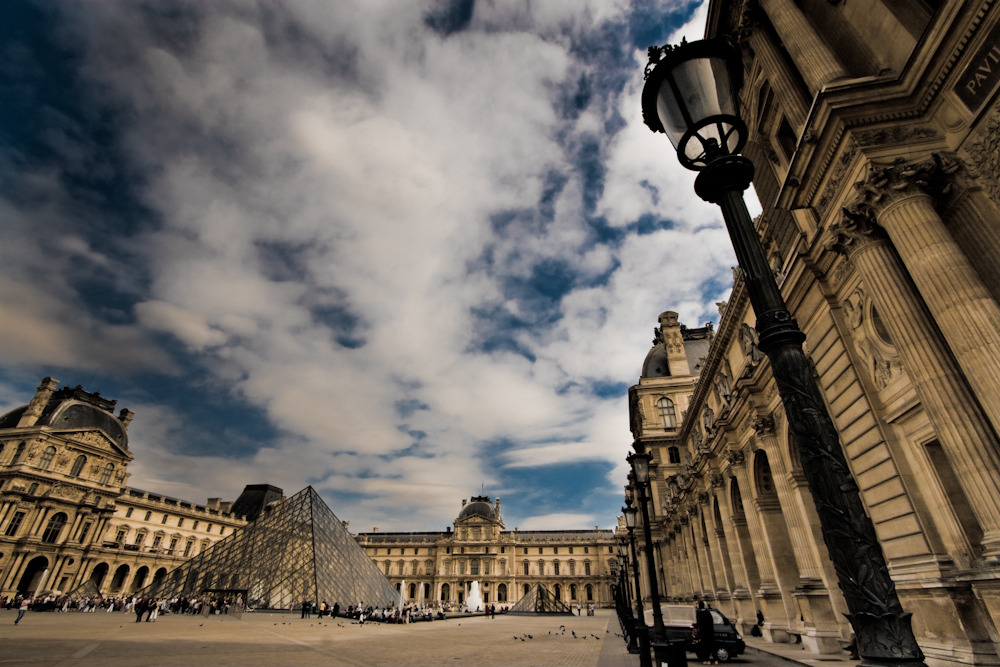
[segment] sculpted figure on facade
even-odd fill
[[[740,329],[740,342],[741,348],[747,359],[747,371],[753,371],[765,355],[759,348],[759,337],[755,328],[746,323],[742,323]]]

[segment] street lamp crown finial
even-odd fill
[[[644,70],[644,80],[647,79],[652,71],[665,55],[687,44],[686,38],[682,38],[680,45],[666,44],[662,46],[653,45],[648,47],[647,52],[649,60]]]

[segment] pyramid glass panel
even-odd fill
[[[540,584],[536,584],[506,613],[513,614],[529,614],[534,613],[557,614],[573,614],[572,610]]]
[[[270,503],[256,520],[210,547],[138,594],[160,599],[184,596],[197,598],[220,595],[232,597],[240,596],[250,608],[291,608],[306,600],[355,605],[390,606],[398,600],[398,592],[314,490],[308,487],[291,497]]]

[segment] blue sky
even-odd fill
[[[353,530],[441,530],[456,517],[462,499],[481,492],[501,497],[507,528],[533,529],[611,527],[621,503],[629,442],[626,388],[636,382],[659,313],[670,308],[692,327],[717,318],[715,303],[727,297],[734,260],[717,210],[693,195],[693,175],[680,167],[667,140],[642,126],[639,102],[646,46],[702,36],[705,6],[686,0],[624,2],[604,0],[173,2],[13,1],[0,28],[0,199],[0,410],[24,405],[44,375],[98,392],[132,410],[130,485],[196,501],[219,496],[233,500],[246,483],[271,483],[291,494],[311,483]]]

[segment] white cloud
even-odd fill
[[[30,234],[29,217],[44,215],[55,231],[79,227],[70,196],[53,174],[37,185],[62,204],[19,214],[21,256],[0,250],[15,269],[0,281],[0,319],[0,350],[27,363],[85,369],[92,363],[169,372],[180,366],[204,374],[196,381],[260,411],[278,436],[243,453],[221,435],[216,452],[194,453],[182,445],[191,432],[169,396],[144,398],[133,425],[133,485],[192,498],[238,493],[244,483],[268,481],[292,493],[311,481],[328,493],[355,499],[333,510],[356,527],[406,528],[452,520],[460,498],[518,468],[586,460],[620,468],[630,439],[624,396],[601,398],[590,391],[591,383],[634,383],[659,311],[676,308],[690,325],[700,324],[717,295],[705,295],[703,284],[733,264],[716,210],[693,195],[693,176],[679,166],[667,139],[650,134],[639,118],[640,77],[633,78],[611,109],[600,96],[577,119],[564,117],[557,90],[603,64],[582,62],[572,40],[625,10],[625,2],[478,3],[470,30],[441,38],[422,25],[420,3],[186,4],[190,24],[176,24],[139,4],[66,6],[67,31],[81,48],[83,80],[106,107],[119,110],[119,156],[149,217],[105,248],[80,234],[63,236],[57,254],[109,272],[108,282],[134,301],[109,320],[78,304],[71,270],[39,283],[26,278],[46,266],[46,253]],[[553,323],[501,331],[527,354],[478,347],[492,332],[475,311],[497,305],[513,317],[532,318],[540,307],[518,292],[544,259],[581,281],[554,303]],[[584,201],[596,188],[583,179],[574,146],[597,139],[604,189],[594,212],[624,236],[617,242],[597,243]],[[551,203],[551,221],[540,215],[507,230],[493,228],[497,213],[535,210],[554,173],[566,181]],[[611,522],[589,514],[555,513],[522,520],[520,527],[573,528]],[[633,226],[641,216],[673,221],[673,228],[638,235]],[[612,135],[602,129],[616,111],[627,125]],[[427,407],[404,416],[396,406],[409,400]],[[513,442],[510,452],[485,452],[486,443]],[[117,247],[128,247],[127,271],[118,265]],[[166,339],[174,360],[154,342]]]

